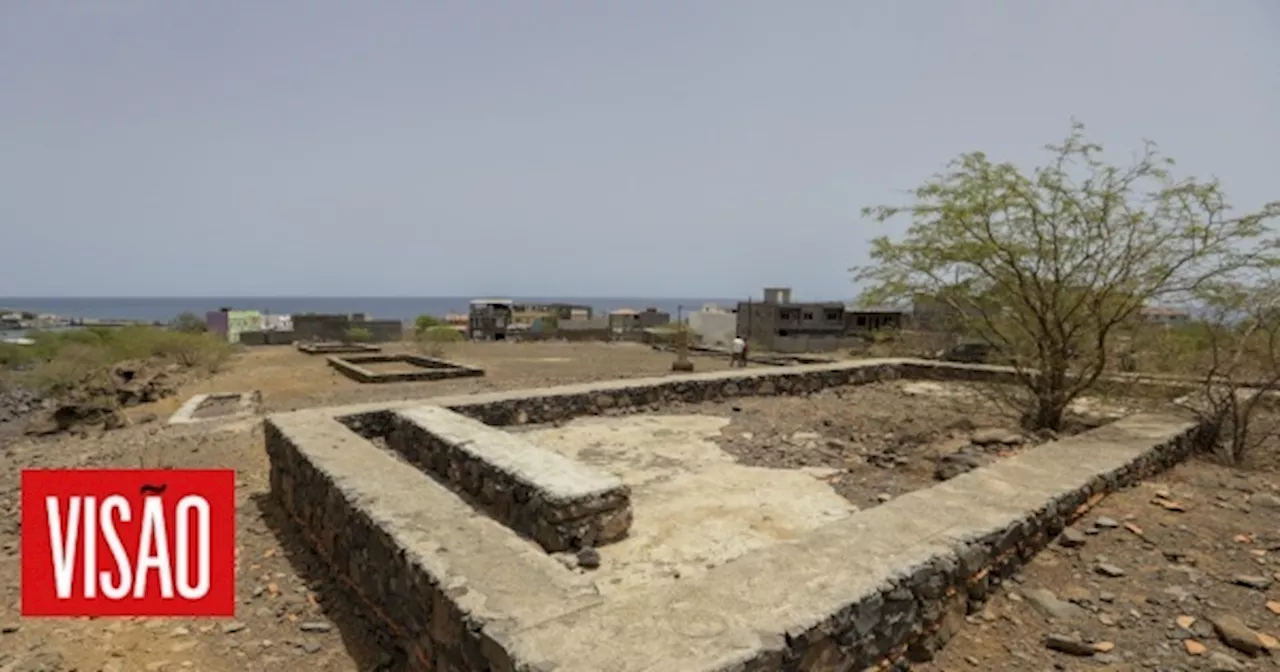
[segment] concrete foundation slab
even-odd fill
[[[261,398],[258,392],[239,392],[235,393],[219,393],[194,395],[167,420],[170,425],[241,419],[253,416],[257,411]]]
[[[1197,441],[1197,425],[1174,417],[1132,416],[1096,430],[1044,445],[865,511],[855,511],[811,474],[734,466],[707,444],[720,419],[694,416],[579,419],[607,409],[762,394],[801,394],[826,387],[898,378],[1006,381],[1011,373],[1000,368],[905,360],[880,360],[664,377],[379,405],[311,410],[272,416],[265,423],[273,493],[309,535],[314,548],[392,634],[417,670],[634,671],[859,670],[881,662],[929,657],[989,592],[1086,509],[1091,499],[1167,467],[1187,455]],[[475,460],[456,470],[424,469],[374,442],[416,416],[423,431],[475,425],[448,420],[450,411],[495,426],[561,422],[513,436],[585,468],[585,482],[609,471],[629,490],[635,517],[628,536],[597,548],[598,570],[572,570],[501,517],[472,504],[476,491],[497,499],[515,487],[485,468],[508,460],[505,474],[522,473],[533,483],[536,470],[482,444],[515,447],[482,432],[452,443]],[[470,490],[450,484],[471,479]]]
[[[311,355],[349,353],[376,353],[381,352],[381,347],[375,345],[355,343],[323,342],[299,342],[296,346],[297,350]]]

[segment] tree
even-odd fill
[[[207,331],[207,323],[193,312],[183,312],[174,318],[169,325],[169,330],[185,333],[203,333]]]
[[[1182,406],[1196,414],[1220,457],[1230,464],[1243,464],[1251,458],[1259,446],[1276,435],[1279,428],[1274,417],[1260,417],[1258,411],[1273,403],[1273,395],[1280,387],[1280,283],[1264,276],[1245,283],[1215,283],[1202,288],[1201,295],[1206,317],[1187,332],[1165,332],[1166,341],[1174,342],[1161,352],[1166,360],[1179,362],[1183,370],[1193,372],[1197,383],[1191,394],[1179,400]]]
[[[1142,308],[1157,303],[1176,304],[1189,300],[1202,286],[1235,278],[1272,259],[1278,247],[1267,222],[1280,214],[1280,202],[1247,214],[1233,215],[1218,182],[1172,176],[1172,163],[1150,141],[1127,168],[1103,163],[1101,146],[1085,140],[1083,126],[1075,122],[1063,144],[1047,146],[1052,160],[1027,175],[1010,163],[996,163],[980,152],[960,156],[943,172],[911,192],[912,204],[866,208],[862,213],[880,224],[905,214],[912,220],[902,239],[874,238],[868,265],[852,268],[856,281],[867,285],[862,298],[866,303],[899,303],[923,296],[943,306],[958,330],[991,344],[1006,355],[1027,395],[1021,409],[1028,427],[1059,429],[1068,404],[1094,385],[1110,364],[1117,333],[1140,319]]]

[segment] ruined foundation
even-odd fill
[[[610,409],[753,395],[801,394],[829,387],[898,378],[1008,381],[1008,369],[913,360],[872,361],[695,374],[386,404],[309,410],[272,416],[265,422],[273,493],[305,531],[316,551],[406,652],[415,670],[679,671],[860,670],[882,662],[928,659],[999,584],[1102,496],[1171,466],[1193,450],[1197,425],[1177,418],[1141,415],[1039,447],[865,511],[840,516],[788,541],[757,548],[692,575],[602,594],[588,574],[569,570],[549,551],[596,546],[607,561],[612,545],[622,545],[633,514],[629,491],[609,474],[550,454],[499,427],[564,421]]]
[[[194,395],[168,419],[168,424],[185,424],[246,418],[252,416],[257,412],[261,399],[259,392],[247,392],[245,393],[217,393]]]
[[[327,342],[299,342],[296,346],[297,350],[310,355],[352,353],[376,353],[381,352],[381,347],[374,345],[355,343]]]
[[[427,381],[466,377],[484,376],[483,369],[425,356],[408,354],[374,354],[364,355],[331,356],[326,359],[330,366],[352,379],[362,383],[382,383]],[[402,363],[406,370],[386,372],[372,371],[366,364]]]

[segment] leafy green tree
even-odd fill
[[[1085,139],[1083,125],[1075,123],[1063,143],[1047,146],[1051,160],[1027,174],[1010,163],[996,163],[980,152],[961,155],[943,172],[911,191],[908,205],[868,207],[863,214],[879,224],[904,215],[911,219],[904,236],[873,238],[869,264],[853,269],[855,280],[867,287],[862,298],[867,304],[904,303],[923,296],[943,308],[955,329],[987,342],[1009,356],[1025,394],[1018,399],[1029,427],[1059,429],[1069,403],[1094,385],[1107,368],[1117,334],[1140,319],[1145,305],[1185,303],[1205,284],[1246,276],[1251,269],[1274,263],[1277,245],[1268,222],[1280,214],[1280,202],[1251,213],[1233,213],[1217,181],[1174,177],[1172,163],[1150,141],[1127,167],[1104,163],[1100,146]]]

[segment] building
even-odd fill
[[[263,316],[261,312],[256,310],[235,310],[229,307],[223,307],[218,310],[206,313],[205,321],[208,332],[220,335],[230,343],[239,343],[241,334],[245,332],[255,332],[263,330]]]
[[[514,302],[508,299],[477,299],[470,302],[468,321],[468,329],[469,337],[473,340],[506,340],[513,320],[513,312]]]
[[[1142,319],[1148,323],[1169,326],[1174,326],[1188,324],[1191,320],[1191,314],[1187,311],[1175,308],[1152,306],[1146,306],[1140,312]]]
[[[711,304],[706,304],[699,310],[687,314],[687,321],[689,329],[701,344],[712,347],[726,347],[730,345],[736,333],[737,325],[737,317],[736,310],[725,308]]]
[[[609,329],[616,334],[621,334],[633,332],[640,332],[645,329],[666,325],[671,323],[671,315],[664,311],[660,311],[653,307],[648,307],[643,312],[630,309],[618,309],[610,312],[608,318]]]
[[[513,303],[512,308],[512,323],[531,325],[544,318],[551,317],[555,320],[590,319],[593,315],[593,310],[591,306],[586,305],[562,303]]]
[[[740,302],[736,309],[735,334],[760,347],[777,352],[814,352],[829,351],[863,344],[868,334],[879,330],[903,328],[907,319],[905,311],[887,308],[851,308],[841,301],[795,302],[790,288],[765,288],[762,302]]]
[[[846,328],[847,333],[867,333],[890,329],[901,329],[906,326],[907,318],[905,311],[890,307],[848,307],[845,312]]]
[[[382,343],[402,340],[404,336],[404,325],[400,320],[382,319],[369,319],[364,313],[338,314],[302,313],[290,316],[295,337],[298,341],[315,342],[338,342],[348,340],[350,331],[356,327],[369,332],[369,342]]]

